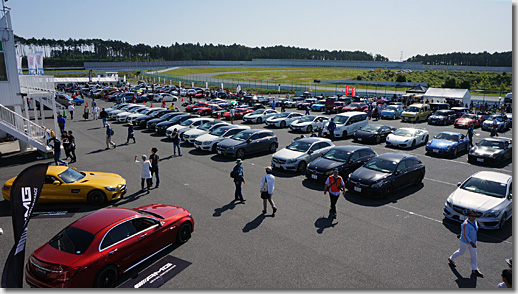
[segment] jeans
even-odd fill
[[[336,204],[339,198],[340,193],[339,195],[338,193],[338,196],[332,195],[334,194],[329,193],[331,205],[331,209],[329,210],[333,213],[336,213]]]
[[[105,129],[107,122],[107,118],[102,118],[103,126]]]
[[[157,166],[154,170],[152,167],[151,171],[151,174],[152,178],[151,178],[152,180],[154,173],[156,176],[156,187],[158,187],[160,183],[159,174],[159,169]],[[152,183],[151,184],[152,186]]]
[[[152,184],[152,178],[146,178],[148,179],[142,178],[141,179],[141,189],[144,190],[144,184],[146,181],[147,185],[147,189],[149,190]]]
[[[180,147],[180,143],[177,144],[173,143],[173,152],[175,156],[176,154],[176,148],[178,151],[179,155],[181,155]]]
[[[242,195],[242,191],[241,188],[242,182],[237,182],[235,181],[234,183],[236,188],[235,189],[235,197],[236,201],[237,199],[244,200]]]
[[[54,155],[54,160],[56,165],[60,165],[57,163],[60,163],[64,165],[66,165],[68,164],[64,161],[60,159],[61,152],[59,151],[60,152],[55,152]]]

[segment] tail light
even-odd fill
[[[41,276],[44,276],[45,278],[55,280],[61,282],[65,282],[69,280],[75,276],[79,271],[83,269],[83,267],[72,267],[64,265],[54,264],[48,264],[40,261],[33,256],[35,255],[30,255],[29,261],[32,267],[34,272]]]

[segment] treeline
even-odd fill
[[[451,65],[474,66],[510,67],[512,67],[512,51],[506,52],[496,52],[492,54],[486,51],[478,53],[468,53],[456,52],[444,54],[427,55],[429,54],[413,56],[405,61],[412,62],[421,62],[428,65]]]
[[[374,56],[366,52],[361,51],[321,50],[300,48],[288,46],[258,47],[253,48],[235,44],[231,45],[195,44],[188,43],[184,44],[175,43],[168,47],[162,46],[151,46],[143,44],[134,45],[121,41],[94,39],[79,39],[57,40],[44,38],[40,39],[31,38],[25,39],[16,35],[17,40],[21,46],[19,54],[25,55],[23,51],[32,52],[36,50],[44,52],[45,66],[81,66],[84,61],[155,61],[214,60],[237,61],[248,61],[254,59],[299,59],[322,60],[338,60],[389,61],[387,58],[378,54]]]

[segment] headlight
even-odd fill
[[[408,139],[403,142],[406,143],[410,141],[412,139]]]
[[[426,143],[426,146],[429,146],[431,143],[431,141],[430,141]]]
[[[491,158],[495,158],[498,154],[496,153],[494,153],[490,155]]]
[[[498,215],[499,215],[501,211],[490,211],[485,213],[484,212],[484,217],[498,217]]]
[[[372,188],[378,188],[382,187],[385,183],[384,181],[380,181],[372,185]]]
[[[107,190],[113,192],[117,190],[117,188],[115,187],[109,186],[104,188]]]
[[[204,141],[203,143],[202,141],[202,145],[209,145],[213,142],[208,141]]]
[[[288,158],[287,163],[293,163],[297,161],[297,159],[295,158],[293,159],[289,159]]]
[[[326,172],[325,175],[328,176],[332,174],[333,172],[334,171],[330,170]]]
[[[452,204],[449,199],[446,201],[446,205],[451,208],[453,207]]]

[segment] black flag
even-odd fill
[[[23,288],[23,275],[25,256],[25,247],[27,236],[27,226],[34,208],[41,193],[47,170],[48,164],[36,164],[25,169],[19,174],[13,183],[10,193],[10,202],[15,243],[9,254],[3,270],[1,285],[2,288]]]

